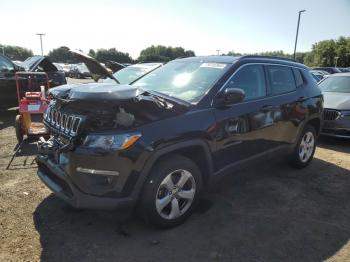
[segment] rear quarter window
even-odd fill
[[[300,69],[293,68],[293,70],[292,68],[294,75],[297,88],[298,87],[302,86],[304,84],[304,80],[302,75],[302,71],[301,73]]]
[[[290,67],[284,66],[267,66],[267,72],[269,79],[270,86],[272,94],[275,95],[291,92],[295,90],[296,90],[296,85],[292,69]]]

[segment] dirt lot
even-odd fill
[[[316,153],[316,157],[311,166],[303,170],[296,170],[289,167],[282,161],[275,163],[267,163],[246,169],[223,179],[203,199],[197,211],[184,225],[170,230],[162,231],[151,228],[133,216],[120,224],[118,214],[89,211],[74,211],[53,195],[36,177],[36,167],[30,165],[35,147],[31,145],[26,146],[23,156],[16,158],[10,170],[5,170],[16,143],[12,125],[16,111],[0,111],[0,261],[191,261],[350,261],[350,142],[342,140],[322,139]]]

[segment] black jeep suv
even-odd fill
[[[39,145],[38,166],[38,176],[54,193],[75,207],[82,208],[129,210],[136,206],[147,221],[161,227],[171,227],[183,222],[191,213],[201,191],[213,178],[232,171],[237,167],[263,157],[285,153],[296,167],[305,167],[312,160],[318,135],[322,124],[323,97],[306,66],[289,60],[255,56],[230,57],[226,56],[179,58],[128,85],[119,85],[112,83],[97,83],[82,85],[63,86],[52,91],[53,99],[44,118],[46,124],[52,131],[53,136],[47,141],[43,140]]]

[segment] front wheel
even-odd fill
[[[194,206],[197,202],[200,191],[202,187],[202,180],[200,171],[194,162],[187,158],[179,155],[174,155],[170,158],[168,158],[159,163],[152,169],[151,174],[145,185],[140,203],[140,207],[141,214],[146,221],[160,228],[166,228],[173,227],[182,223],[192,214]]]
[[[312,160],[315,152],[316,146],[316,132],[313,126],[309,125],[306,125],[299,139],[291,156],[291,162],[295,167],[302,168],[307,166]]]

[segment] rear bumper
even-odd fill
[[[105,210],[113,210],[115,209],[128,211],[132,209],[135,204],[135,200],[130,197],[113,197],[97,196],[89,194],[82,192],[79,188],[75,186],[73,182],[67,174],[62,169],[46,156],[39,155],[37,159],[38,165],[38,169],[37,174],[40,179],[52,192],[75,208],[83,208]]]

